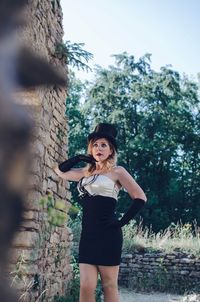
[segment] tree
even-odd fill
[[[90,66],[87,63],[93,58],[93,54],[83,49],[83,48],[85,44],[83,43],[73,43],[69,40],[64,43],[58,43],[56,46],[56,50],[55,55],[60,57],[60,58],[64,60],[65,64],[70,66],[75,67],[79,70],[82,69],[83,71],[87,71],[91,70]]]
[[[89,127],[88,122],[84,115],[83,116],[82,109],[83,105],[81,101],[84,95],[86,87],[86,84],[82,83],[79,79],[76,78],[75,73],[71,71],[69,74],[69,78],[68,95],[66,101],[66,115],[68,122],[68,158],[72,157],[78,154],[85,154],[86,152],[87,140],[87,136],[89,132]],[[78,194],[76,189],[77,183],[70,183],[70,187],[72,194],[72,203],[75,203],[77,206]]]
[[[86,140],[88,131],[87,119],[85,119],[82,113],[82,105],[81,101],[84,95],[86,85],[76,78],[75,74],[69,67],[68,78],[68,93],[66,101],[66,115],[68,123],[68,131],[67,135],[68,141],[68,157],[71,157],[78,153],[85,153]],[[81,69],[84,71],[92,70],[87,63],[93,58],[93,55],[89,52],[83,49],[84,43],[71,43],[69,40],[64,43],[59,43],[56,48],[56,55],[63,59],[66,65],[78,68],[78,70]],[[72,193],[72,203],[75,203],[78,207],[77,200],[77,190],[75,190],[76,184],[71,182],[70,186]]]
[[[124,53],[115,56],[115,65],[105,69],[97,66],[95,80],[90,86],[87,92],[87,98],[83,110],[84,118],[93,129],[97,123],[105,121],[116,124],[119,132],[118,138],[119,146],[119,162],[129,170],[147,194],[149,201],[143,214],[145,224],[152,224],[155,231],[167,226],[173,221],[181,220],[186,221],[200,218],[195,214],[200,212],[200,207],[196,201],[199,196],[199,157],[198,150],[200,150],[199,130],[199,108],[198,85],[194,82],[190,81],[187,77],[183,78],[175,71],[168,67],[162,67],[159,73],[152,70],[150,64],[150,57],[148,53],[137,61],[133,56]],[[127,204],[127,195],[123,195],[118,209],[122,211]]]

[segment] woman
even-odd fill
[[[104,302],[119,302],[118,285],[118,277],[122,246],[122,227],[130,221],[144,205],[147,199],[143,191],[128,172],[122,166],[116,166],[117,152],[116,136],[117,132],[113,125],[106,123],[100,123],[88,137],[88,155],[78,155],[65,161],[55,168],[55,172],[64,179],[71,181],[77,181],[80,194],[80,202],[83,208],[82,229],[79,247],[80,288],[80,297],[79,302],[95,302],[95,291],[98,277],[98,273],[100,273],[104,295]],[[123,187],[133,200],[132,205],[119,221],[117,219],[115,213],[118,191]],[[87,166],[83,168],[72,168],[80,161],[88,162]]]

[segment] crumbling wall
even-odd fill
[[[67,149],[67,121],[65,116],[66,98],[66,89],[55,87],[42,87],[17,93],[18,102],[25,106],[35,122],[35,131],[31,149],[33,156],[33,162],[29,181],[30,185],[30,190],[26,199],[26,210],[24,214],[24,220],[13,244],[11,261],[11,265],[13,284],[20,289],[24,301],[53,301],[53,297],[57,295],[64,295],[67,291],[68,285],[71,278],[70,255],[70,249],[72,237],[70,229],[66,227],[65,219],[70,197],[68,184],[58,178],[52,169],[54,163],[66,159]],[[46,59],[55,66],[62,67],[65,71],[67,76],[66,66],[55,54],[56,46],[58,42],[62,42],[63,35],[62,20],[62,10],[60,5],[60,1],[38,0],[30,1],[26,11],[28,23],[27,27],[18,35],[22,39],[38,54]]]

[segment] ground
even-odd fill
[[[182,296],[178,295],[174,295],[165,293],[150,293],[148,294],[136,293],[132,291],[125,289],[121,288],[120,291],[120,302],[122,301],[125,302],[178,302],[181,300]]]

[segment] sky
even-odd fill
[[[115,63],[111,55],[121,53],[125,51],[132,55],[137,59],[147,53],[151,53],[152,68],[158,72],[161,66],[172,65],[173,69],[191,76],[196,76],[200,69],[200,0],[70,0],[61,0],[61,4],[63,12],[64,41],[70,40],[73,43],[85,43],[84,49],[92,53],[94,57],[90,64],[91,68],[96,64],[105,67]],[[77,72],[78,78],[91,80],[93,77],[93,73]]]

